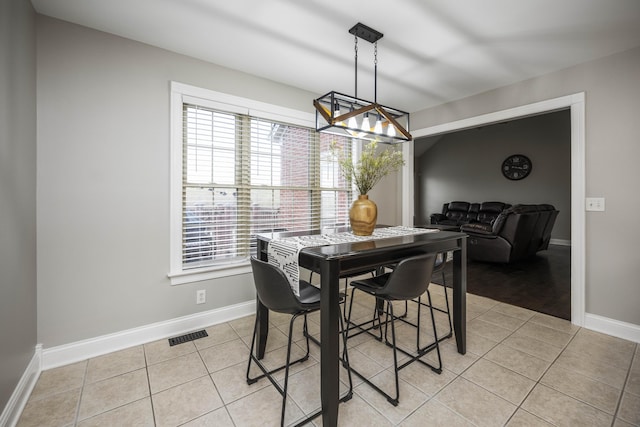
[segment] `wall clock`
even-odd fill
[[[532,167],[531,161],[528,157],[519,154],[515,154],[510,156],[506,158],[502,164],[502,172],[504,176],[508,179],[513,180],[519,180],[523,179],[529,175],[531,171]]]

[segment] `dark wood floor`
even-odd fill
[[[499,301],[569,320],[571,316],[571,246],[550,245],[548,250],[540,252],[536,256],[529,259],[509,264],[498,264],[486,263],[469,260],[467,272],[467,288],[468,292],[476,295],[488,297]],[[448,283],[452,283],[451,268],[449,265],[445,276]],[[434,282],[439,283],[438,278],[434,277]]]

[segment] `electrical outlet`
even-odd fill
[[[605,198],[586,198],[586,210],[589,211],[605,211]]]
[[[196,304],[204,304],[206,301],[206,290],[198,290],[196,294]]]

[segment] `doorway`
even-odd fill
[[[455,200],[477,203],[498,201],[512,205],[521,204],[545,204],[554,206],[559,213],[554,222],[551,244],[548,249],[538,252],[536,256],[508,263],[488,263],[469,258],[467,266],[467,289],[470,293],[567,320],[571,320],[571,274],[570,270],[571,250],[571,176],[569,168],[571,161],[571,146],[570,111],[566,109],[430,137],[415,139],[414,172],[415,210],[414,225],[430,224],[430,214],[440,213],[443,205]],[[528,176],[518,180],[508,179],[501,173],[503,161],[514,154],[527,156],[532,167]]]
[[[433,136],[454,131],[472,128],[559,110],[569,108],[571,112],[571,242],[572,246],[571,267],[571,322],[579,326],[584,326],[585,304],[585,267],[584,263],[585,255],[585,213],[584,209],[585,189],[585,142],[584,131],[585,101],[584,92],[572,95],[548,100],[457,121],[412,131],[414,138]],[[407,166],[403,169],[402,180],[402,194],[414,195],[414,167],[412,162],[407,162]],[[413,217],[415,210],[413,197],[403,197],[402,216],[403,224],[413,225]],[[414,159],[414,143],[412,141],[402,147],[405,158]]]

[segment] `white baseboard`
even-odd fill
[[[256,309],[256,301],[252,301],[238,304],[148,325],[98,337],[46,349],[42,352],[42,369],[45,370],[77,362],[127,348],[189,332],[249,315],[254,314]]]
[[[559,239],[550,239],[549,243],[553,245],[567,246],[571,246],[571,240]]]
[[[20,380],[3,411],[0,415],[0,426],[12,427],[16,425],[23,410],[42,370],[42,345],[38,343],[35,347],[34,354],[29,364],[23,374]]]
[[[585,313],[584,326],[585,328],[599,332],[638,343],[640,343],[640,325],[637,325],[608,318],[593,314]]]

